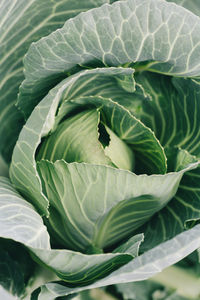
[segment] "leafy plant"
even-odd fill
[[[32,294],[31,299],[68,299],[80,292],[81,299],[97,299],[87,290],[114,285],[123,299],[149,299],[150,295],[155,299],[183,299],[182,290],[170,285],[164,292],[160,291],[166,282],[155,277],[156,283],[142,282],[182,259],[200,247],[200,139],[200,58],[200,7],[197,1],[191,0],[188,4],[183,1],[143,0],[110,1],[106,0],[76,1],[3,0],[0,4],[1,41],[0,118],[1,154],[9,166],[9,177],[0,177],[0,233],[2,249],[0,263],[7,267],[2,269],[1,284],[19,297],[29,297],[34,288],[38,288]],[[195,293],[187,293],[188,299],[198,299],[199,291],[194,284]],[[195,281],[197,276],[193,274],[191,279]],[[186,269],[185,265],[177,268]],[[17,271],[21,277],[16,276]]]

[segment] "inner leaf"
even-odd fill
[[[166,157],[164,150],[159,141],[155,136],[154,132],[135,117],[125,108],[121,105],[113,101],[109,98],[105,98],[100,96],[89,96],[87,97],[82,97],[74,99],[69,102],[77,105],[78,104],[84,106],[93,106],[101,111],[101,117],[102,121],[110,130],[126,144],[134,151],[136,158],[136,173],[143,174],[165,174],[167,169]]]
[[[99,140],[103,146],[105,155],[110,158],[114,165],[119,168],[122,169],[133,171],[134,170],[135,158],[133,150],[122,140],[107,126],[100,122],[99,127],[99,131],[100,135],[99,136]]]
[[[134,153],[130,147],[124,142],[111,130],[106,126],[105,127],[110,137],[110,140],[109,145],[106,146],[104,152],[105,150],[105,153],[112,161],[117,167],[123,169],[132,171],[134,170],[135,158]]]
[[[175,147],[166,147],[165,150],[166,156],[167,154],[168,164],[168,172],[177,172],[186,168],[191,164],[197,162],[198,160],[197,158],[186,151],[186,150]]]
[[[54,133],[52,133],[49,137],[45,139],[39,151],[37,156],[37,160],[46,159],[53,162],[57,160],[63,159],[68,162],[85,162],[98,164],[113,165],[111,161],[104,153],[103,147],[99,141],[98,125],[100,121],[100,113],[95,109],[91,109],[89,110],[83,111],[69,118],[59,125]]]
[[[98,164],[109,165],[123,169],[132,170],[134,165],[134,154],[130,147],[106,126],[103,125],[100,121],[100,112],[96,109],[92,109],[88,110],[85,110],[74,115],[63,121],[49,137],[45,139],[38,152],[37,160],[46,159],[53,162],[57,160],[63,159],[67,162],[84,162]]]

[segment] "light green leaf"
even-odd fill
[[[116,135],[113,131],[108,128],[110,127],[105,126],[105,129],[109,136],[110,140],[109,145],[105,147],[104,153],[105,151],[105,153],[117,167],[123,169],[127,170],[134,171],[135,163],[135,156],[133,150]]]
[[[23,71],[23,63],[22,61],[31,43],[45,36],[63,25],[66,20],[77,15],[81,12],[110,2],[107,0],[60,0],[56,1],[43,0],[42,2],[39,0],[22,0],[18,1],[14,0],[2,0],[0,3],[0,42],[1,46],[0,57],[0,67],[1,71],[0,76],[0,109],[1,113],[0,120],[0,134],[1,138],[0,151],[3,155],[5,159],[10,160],[13,148],[23,124],[24,120],[22,113],[15,107],[19,87],[24,78]]]
[[[165,175],[136,175],[128,171],[116,169],[112,167],[82,163],[75,163],[67,164],[64,160],[53,163],[46,161],[42,161],[37,164],[44,191],[50,203],[50,216],[48,220],[51,229],[58,240],[61,244],[74,249],[78,249],[84,251],[91,245],[100,248],[104,248],[115,244],[116,242],[129,235],[137,228],[143,224],[156,212],[166,205],[176,193],[180,180],[184,172],[197,167],[198,163],[191,164],[185,169],[179,172],[170,173]]]
[[[41,291],[38,297],[38,300],[44,300],[48,296],[54,295],[54,298],[61,296],[73,294],[80,291],[93,288],[126,282],[130,282],[139,281],[147,279],[160,272],[165,268],[175,263],[199,247],[200,247],[200,225],[198,225],[193,228],[178,235],[172,239],[150,250],[136,258],[135,259],[103,279],[102,279],[95,283],[84,287],[72,288],[67,287],[64,283],[55,282],[49,283],[41,287]]]
[[[44,140],[37,156],[37,161],[44,159],[54,162],[54,161],[63,159],[68,162],[84,162],[100,164],[109,165],[113,165],[109,158],[105,154],[102,146],[99,140],[98,126],[100,122],[100,113],[96,109],[92,109],[84,111],[78,113],[74,116],[67,118],[64,122],[59,125],[54,133]]]
[[[133,257],[137,257],[139,254],[139,250],[141,242],[143,242],[144,237],[143,234],[139,234],[132,237],[126,241],[127,242],[121,244],[121,245],[114,249],[113,253],[128,253],[132,255]]]
[[[49,236],[47,232],[46,227],[44,226],[41,218],[31,205],[23,199],[13,187],[8,179],[0,176],[0,237],[2,238],[11,239],[31,247],[46,249],[50,248],[49,240]]]
[[[58,81],[65,74],[78,66],[118,66],[122,64],[133,62],[151,60],[155,62],[151,64],[150,70],[161,73],[182,76],[196,76],[200,75],[200,65],[199,61],[200,45],[200,39],[199,35],[200,25],[200,19],[180,6],[160,0],[128,0],[126,1],[118,1],[110,5],[104,5],[99,8],[88,11],[66,22],[63,28],[40,40],[39,42],[32,44],[24,61],[25,65],[25,75],[26,79],[23,83],[20,90],[19,105],[26,115],[29,115],[31,110],[39,101]]]

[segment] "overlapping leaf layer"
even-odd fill
[[[34,260],[54,273],[56,282],[44,284],[36,293],[33,299],[54,299],[87,289],[125,282],[145,280],[181,259],[200,247],[200,228],[198,224],[200,219],[200,81],[200,31],[199,6],[194,0],[189,3],[176,0],[177,5],[162,0],[86,1],[32,1],[4,1],[0,5],[0,21],[2,34],[0,38],[2,50],[0,60],[2,71],[0,78],[1,93],[0,98],[0,120],[1,152],[8,161],[16,140],[10,167],[10,180],[2,177],[0,181],[0,237],[23,244]],[[8,267],[12,257],[2,252],[7,258]],[[22,72],[22,60],[24,56],[24,76]],[[25,53],[31,42],[36,41],[30,47],[25,57]],[[25,282],[21,279],[21,290]],[[191,9],[192,13],[181,6]]]

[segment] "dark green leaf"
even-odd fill
[[[19,244],[10,240],[2,239],[1,237],[0,242],[0,285],[1,285],[12,294],[17,296],[21,296],[25,291],[26,286],[30,278],[34,275],[35,265],[25,248]]]
[[[200,107],[200,84],[196,81],[191,79],[175,78],[154,74],[148,72],[144,72],[136,75],[136,81],[142,85],[145,91],[151,99],[151,101],[142,100],[138,106],[140,106],[140,110],[133,109],[133,113],[145,124],[152,129],[163,147],[173,146],[176,147],[180,147],[187,150],[192,155],[200,156],[200,133],[199,129],[200,117],[199,113]]]

